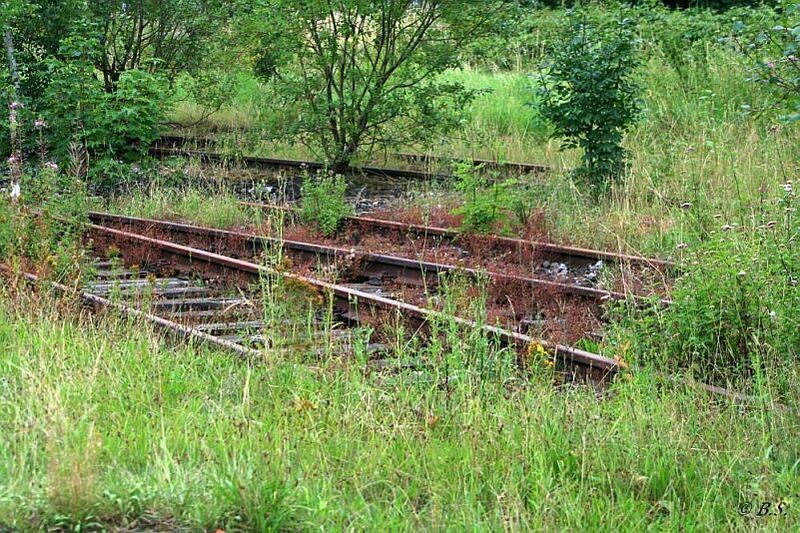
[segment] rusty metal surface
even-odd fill
[[[244,358],[249,358],[260,356],[261,352],[209,334],[192,327],[180,324],[122,303],[112,301],[96,294],[86,291],[81,291],[80,296],[85,302],[116,310],[129,317],[142,319],[171,334],[185,338],[192,338],[207,344],[220,348]],[[49,285],[62,293],[68,294],[74,292],[74,288],[52,281],[46,281]],[[29,273],[24,276],[32,282],[39,282],[38,276]]]
[[[517,252],[528,249],[569,258],[581,258],[592,261],[601,260],[617,263],[624,263],[659,269],[672,270],[677,269],[678,265],[671,261],[634,255],[555,244],[541,241],[537,241],[493,235],[481,235],[484,239],[502,245],[510,250]],[[404,223],[363,216],[351,216],[346,218],[347,222],[411,234],[423,236],[437,236],[452,240],[459,237],[460,233],[455,229]],[[294,211],[291,207],[242,201],[241,205],[269,210],[278,210],[290,213]]]
[[[157,157],[194,157],[206,162],[240,162],[247,166],[259,168],[269,168],[306,170],[315,171],[323,170],[327,167],[323,163],[309,161],[249,156],[237,156],[203,151],[166,148],[154,146],[149,148],[150,155]],[[350,167],[344,173],[351,174],[360,174],[376,177],[397,177],[417,180],[452,179],[452,175],[404,169],[396,169],[366,166]]]
[[[265,266],[195,248],[119,230],[92,224],[89,229],[93,236],[111,236],[116,242],[133,244],[183,257],[195,265],[213,265],[247,274],[256,280],[263,275],[279,275],[314,288],[324,294],[332,294],[340,308],[358,311],[359,307],[368,307],[396,313],[407,319],[411,319],[422,330],[432,318],[451,320],[464,328],[480,328],[488,334],[495,337],[504,345],[513,348],[524,358],[532,344],[539,344],[559,361],[581,365],[597,381],[606,381],[620,370],[616,360],[570,347],[536,340],[529,336],[488,325],[479,325],[470,320],[446,315],[442,313],[352,288],[287,272],[277,272]]]
[[[622,300],[631,299],[643,302],[650,301],[639,296],[530,277],[506,274],[420,260],[372,253],[332,246],[269,237],[246,232],[201,227],[189,224],[117,215],[106,213],[92,212],[89,216],[94,222],[119,224],[153,229],[158,228],[168,231],[186,233],[194,235],[246,241],[253,251],[266,244],[280,245],[286,250],[321,256],[341,258],[351,258],[365,263],[367,273],[372,272],[371,267],[375,268],[374,273],[387,272],[413,282],[422,282],[426,275],[453,272],[465,273],[475,279],[486,277],[496,282],[550,290],[560,293],[569,294],[602,302],[609,299]]]
[[[470,159],[441,157],[427,154],[409,153],[399,152],[392,156],[412,162],[449,164],[453,162],[469,161],[473,166],[501,170],[510,170],[527,173],[540,173],[550,171],[550,167],[538,164],[518,162],[503,162],[478,158]],[[190,137],[172,134],[159,136],[154,147],[165,149],[179,149],[188,145],[195,146],[204,150],[210,148],[215,143],[215,139],[207,137]]]

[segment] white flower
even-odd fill
[[[11,193],[10,194],[11,198],[15,201],[21,196],[21,191],[20,186],[18,182],[14,182],[12,185]]]

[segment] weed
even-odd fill
[[[301,190],[301,201],[299,215],[301,220],[308,224],[313,224],[323,235],[330,236],[336,231],[343,219],[353,214],[353,209],[345,198],[347,183],[341,175],[321,174],[312,177],[305,175]]]
[[[511,188],[516,182],[511,180],[505,181],[492,180],[484,176],[474,168],[470,162],[464,162],[456,165],[455,174],[458,180],[456,188],[463,196],[465,204],[455,212],[463,216],[461,228],[465,232],[487,233],[494,230],[496,225],[506,217],[506,213],[511,197]]]

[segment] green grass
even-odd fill
[[[407,375],[397,383],[365,373],[355,361],[331,358],[304,365],[268,358],[251,366],[222,353],[198,347],[166,344],[146,327],[112,318],[75,320],[58,315],[44,302],[14,304],[5,292],[0,310],[0,341],[5,351],[0,363],[0,524],[21,529],[158,523],[169,528],[238,530],[299,529],[607,529],[747,529],[792,530],[800,525],[797,503],[798,449],[796,414],[761,405],[745,410],[682,387],[661,389],[644,374],[618,384],[609,396],[599,400],[590,388],[554,391],[546,374],[501,381],[467,379],[444,389]],[[743,518],[737,513],[741,501],[791,501],[784,517]]]
[[[125,195],[114,198],[107,202],[105,207],[110,211],[132,216],[148,218],[165,218],[185,220],[212,227],[225,228],[255,224],[262,220],[262,210],[242,206],[234,195],[222,188],[217,190],[201,189],[196,187],[164,188],[157,186],[137,191],[131,191]]]
[[[679,73],[658,50],[651,50],[641,72],[645,114],[624,141],[629,154],[629,172],[607,197],[599,199],[584,194],[569,178],[568,171],[578,165],[579,152],[575,150],[560,151],[558,140],[547,140],[548,129],[529,102],[535,101],[535,79],[530,72],[494,73],[465,69],[448,73],[447,78],[462,81],[471,88],[489,90],[477,98],[466,111],[468,118],[464,128],[447,142],[428,150],[431,154],[533,162],[552,166],[553,172],[539,179],[541,191],[538,203],[546,212],[553,239],[590,247],[663,256],[677,256],[676,246],[681,243],[697,244],[698,228],[690,226],[702,218],[706,232],[734,218],[747,218],[762,201],[771,202],[780,191],[780,184],[791,177],[800,158],[800,131],[795,124],[779,127],[765,110],[772,98],[764,88],[747,81],[748,72],[739,55],[711,42],[697,59],[688,59]],[[260,141],[251,134],[237,133],[223,136],[225,149],[299,157],[311,157],[301,146]],[[679,207],[690,201],[700,213],[687,213]]]

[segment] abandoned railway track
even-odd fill
[[[562,245],[546,242],[488,234],[475,234],[465,235],[456,229],[401,222],[370,216],[347,216],[344,221],[349,226],[355,228],[365,228],[374,231],[403,236],[432,237],[451,243],[460,241],[474,248],[489,250],[519,258],[537,257],[541,260],[556,261],[563,261],[582,266],[601,261],[618,264],[635,266],[652,269],[665,273],[677,270],[679,265],[671,261],[656,258]],[[280,211],[290,214],[296,214],[291,206],[242,201],[240,205],[271,211]]]
[[[189,152],[200,158],[204,157],[209,161],[220,161],[226,159],[226,156],[207,151],[215,145],[214,138],[190,137],[172,134],[160,136],[151,149],[152,155],[180,155],[180,151],[186,151],[187,147],[193,147]],[[465,160],[474,166],[489,169],[520,174],[529,173],[541,173],[549,171],[549,167],[537,164],[518,162],[504,162],[477,158]],[[243,157],[238,159],[248,165],[271,168],[275,167],[298,168],[302,165],[309,170],[319,170],[325,167],[320,162],[302,161],[271,158]],[[434,177],[441,177],[449,175],[420,171],[385,168],[368,166],[366,167],[353,167],[352,172],[378,176],[386,175],[422,179]],[[447,166],[454,161],[465,161],[461,159],[432,156],[428,154],[406,153],[391,154],[394,158],[416,164]]]
[[[512,330],[571,344],[583,338],[597,338],[603,323],[604,303],[609,300],[632,300],[641,304],[650,303],[641,297],[546,279],[499,272],[493,272],[413,258],[373,253],[354,249],[273,237],[255,232],[223,230],[182,223],[95,212],[90,214],[91,222],[157,239],[173,241],[232,257],[260,261],[264,253],[279,253],[289,259],[294,268],[318,277],[322,271],[373,287],[384,287],[384,292],[392,291],[402,295],[404,300],[422,306],[435,305],[446,282],[441,276],[462,277],[471,287],[484,285],[485,294],[472,294],[477,298],[486,298],[489,320]]]
[[[281,271],[249,261],[170,241],[92,223],[88,229],[88,236],[97,252],[119,252],[127,265],[147,265],[178,279],[193,276],[208,280],[225,280],[242,289],[260,281],[263,276],[277,275],[311,291],[331,298],[338,317],[352,323],[374,325],[379,328],[395,323],[398,318],[407,324],[410,331],[424,335],[429,333],[431,321],[445,316],[441,312],[388,297],[381,291],[364,289],[363,284],[356,282],[345,283],[325,281],[288,271]],[[612,359],[557,343],[536,340],[530,336],[495,326],[477,323],[462,317],[446,316],[460,327],[470,329],[479,328],[504,346],[514,350],[522,362],[534,345],[549,353],[560,372],[589,379],[597,383],[606,383],[620,370],[619,363]]]

